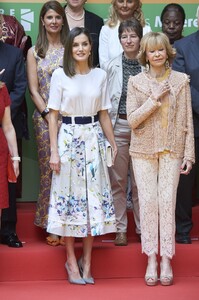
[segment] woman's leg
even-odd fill
[[[158,164],[158,159],[147,159],[133,158],[132,161],[136,183],[137,183],[138,193],[140,208],[140,216],[141,234],[142,250],[148,257],[148,262],[145,277],[145,281],[147,285],[152,286],[156,285],[158,280],[157,271],[157,266],[156,255],[158,252],[158,196],[157,192]]]
[[[83,278],[88,278],[92,277],[91,274],[91,267],[92,249],[94,237],[90,235],[86,236],[88,237],[83,238],[83,254],[81,260],[83,261],[81,261],[83,269]]]
[[[158,159],[149,159],[133,158],[132,161],[135,178],[137,185],[138,191],[138,195],[140,207],[140,217],[141,233],[142,251],[148,256],[158,253],[158,196],[157,192],[158,164]]]
[[[160,267],[161,271],[160,276],[160,280],[162,285],[171,285],[173,282],[173,274],[171,264],[171,259],[175,253],[175,218],[176,196],[180,173],[180,166],[183,160],[179,159],[172,158],[168,152],[167,154],[161,154],[159,158],[159,182],[158,186],[159,194],[159,212],[160,222],[159,220],[160,228],[160,254],[162,257]]]
[[[159,210],[159,215],[160,237],[160,255],[165,256],[171,259],[175,252],[175,216],[176,196],[180,173],[180,166],[183,160],[179,159],[172,158],[169,153],[166,154],[159,154],[159,176],[158,180]]]
[[[127,229],[127,196],[126,192],[127,188],[127,183],[129,164],[130,159],[129,155],[130,131],[127,121],[122,119],[118,119],[115,126],[114,131],[115,140],[118,148],[117,157],[114,164],[109,170],[112,191],[115,210],[117,231],[115,241],[115,245],[119,246],[123,246],[127,245],[127,239],[126,235]]]
[[[69,279],[70,282],[81,279],[80,272],[79,274],[79,269],[77,264],[77,260],[76,259],[74,246],[75,238],[73,237],[67,237],[65,238],[66,250],[67,257],[66,268],[68,273]]]

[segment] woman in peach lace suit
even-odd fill
[[[180,174],[187,175],[190,171],[194,162],[194,146],[192,112],[189,79],[186,74],[177,72],[172,70],[169,65],[175,55],[175,51],[170,44],[166,35],[162,33],[156,33],[150,32],[143,37],[138,58],[141,64],[146,67],[145,71],[129,79],[127,101],[127,116],[129,124],[132,130],[131,137],[130,153],[132,157],[133,168],[137,185],[140,204],[140,216],[141,228],[142,250],[148,257],[148,263],[146,271],[145,280],[147,285],[156,285],[158,280],[157,271],[157,262],[156,257],[158,253],[158,245],[160,241],[160,254],[161,258],[160,269],[160,281],[162,285],[171,285],[173,281],[173,277],[172,268],[170,262],[175,252],[175,215],[176,193]]]

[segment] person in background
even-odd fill
[[[0,75],[0,80],[6,84],[11,100],[11,116],[12,122],[16,132],[18,145],[19,155],[21,151],[22,138],[24,135],[24,130],[23,132],[25,122],[23,109],[22,109],[24,101],[25,93],[27,85],[26,75],[24,63],[24,59],[22,49],[20,49],[11,45],[7,44],[7,40],[11,43],[11,41],[16,42],[15,38],[15,31],[13,31],[14,25],[12,24],[16,24],[21,28],[15,18],[9,16],[1,15],[0,16],[0,70],[6,69]],[[9,208],[7,208],[2,211],[1,228],[0,237],[1,235],[1,243],[7,245],[11,247],[19,248],[23,246],[16,233],[17,214],[16,203],[16,183],[9,183]],[[16,46],[23,42],[22,41],[21,34],[17,40],[18,42]]]
[[[199,30],[186,37],[174,43],[174,47],[175,47],[177,51],[177,55],[172,64],[172,68],[177,71],[185,73],[190,77],[190,81],[192,104],[193,114],[194,128],[195,146],[196,158],[196,162],[189,175],[185,177],[186,176],[181,176],[180,178],[177,196],[176,217],[176,242],[183,244],[190,244],[191,242],[190,234],[193,224],[192,219],[193,187],[195,182],[196,176],[196,171],[198,170],[199,140],[199,75],[199,59],[198,55],[199,47]],[[198,25],[199,23],[199,7],[197,10]]]
[[[102,28],[100,32],[99,43],[99,53],[100,67],[104,69],[108,62],[119,55],[123,52],[122,46],[118,37],[118,29],[121,22],[132,18],[136,18],[139,21],[143,28],[143,35],[151,30],[150,26],[146,25],[144,17],[142,10],[142,4],[140,0],[113,0],[110,7],[110,13],[109,18],[105,25]],[[127,190],[127,206],[133,207],[132,202],[136,202],[138,197],[137,194],[137,190],[134,186],[134,191],[132,190],[130,174],[130,164],[129,167],[128,179]],[[140,212],[136,212],[137,216]],[[136,208],[135,206],[134,213],[135,213]]]
[[[49,115],[48,116],[49,111],[47,107],[48,103],[50,84],[51,77],[55,69],[59,67],[62,63],[65,43],[67,34],[69,30],[64,10],[58,1],[49,1],[45,3],[41,9],[39,21],[39,33],[37,38],[36,45],[29,49],[27,59],[27,68],[28,82],[30,94],[36,108],[33,114],[33,121],[38,152],[38,156],[40,172],[40,188],[36,211],[35,221],[35,225],[45,229],[47,227],[48,211],[52,173],[49,165],[50,155],[49,126],[48,127]],[[46,238],[49,245],[56,246],[65,242],[56,235],[50,235]]]
[[[102,28],[100,32],[99,43],[99,53],[100,67],[104,68],[103,67],[105,63],[116,57],[123,52],[121,44],[118,37],[118,29],[121,21],[127,20],[133,17],[139,21],[143,28],[143,35],[151,30],[150,26],[146,25],[143,13],[141,8],[142,4],[140,0],[112,0],[110,8],[110,12],[108,20]]]
[[[92,39],[93,47],[93,66],[99,66],[99,56],[98,52],[99,42],[99,37],[100,31],[104,23],[102,18],[95,14],[91,12],[90,12],[84,8],[85,0],[67,0],[67,5],[63,8],[65,8],[66,17],[69,25],[70,30],[71,29],[75,27],[84,27],[88,29],[90,33]]]
[[[183,28],[185,20],[185,12],[182,6],[176,3],[171,3],[167,5],[166,5],[162,11],[161,16],[162,28],[162,32],[166,34],[170,42],[172,46],[174,42],[183,38],[182,31],[183,33]]]
[[[23,27],[19,21],[13,16],[5,15],[1,15],[2,21],[2,33],[1,40],[6,43],[22,49],[24,56],[25,61],[26,59],[27,53],[32,44],[30,36],[28,36],[26,35]]]
[[[180,174],[188,175],[195,160],[194,151],[194,141],[192,112],[189,79],[186,74],[171,70],[170,64],[175,55],[175,51],[170,44],[168,37],[163,33],[156,33],[152,32],[145,35],[141,41],[138,57],[141,64],[146,67],[147,70],[135,76],[131,76],[128,83],[127,102],[127,118],[132,131],[131,136],[130,152],[139,195],[142,250],[148,257],[148,263],[145,276],[145,281],[147,285],[152,286],[156,285],[158,280],[157,269],[157,257],[160,241],[160,254],[161,258],[160,267],[160,281],[162,285],[167,286],[173,284],[173,275],[171,263],[171,259],[175,253],[175,207],[177,190]]]
[[[8,154],[10,154],[13,165],[14,171],[17,178],[19,174],[19,164],[20,158],[18,154],[17,144],[15,131],[11,119],[10,107],[11,101],[7,89],[4,83],[0,82],[0,145],[1,143],[0,152],[0,191],[1,189],[0,198],[0,220],[1,218],[1,212],[2,208],[7,208],[9,204],[8,187],[8,171],[7,167],[8,163]],[[2,69],[0,73],[4,71]]]
[[[112,108],[110,111],[110,116],[113,125],[115,138],[118,149],[117,158],[113,166],[109,170],[113,196],[117,225],[117,231],[115,241],[115,245],[120,246],[124,246],[128,244],[127,237],[127,188],[129,164],[131,165],[130,169],[131,183],[133,195],[133,204],[134,218],[136,225],[136,232],[140,235],[139,209],[139,205],[137,193],[137,189],[132,168],[131,160],[129,154],[129,150],[131,131],[127,121],[126,110],[126,101],[128,80],[130,75],[136,75],[141,71],[141,67],[137,59],[137,55],[139,51],[140,41],[144,30],[138,20],[131,18],[133,19],[121,22],[118,31],[119,40],[124,52],[104,65],[107,72],[109,93],[112,104]]]
[[[87,28],[74,27],[68,35],[64,55],[63,68],[56,69],[52,76],[49,101],[48,106],[50,110],[49,117],[49,125],[51,152],[50,166],[53,171],[48,224],[47,231],[54,234],[65,236],[67,259],[65,266],[68,273],[68,279],[70,283],[79,284],[94,284],[94,280],[91,274],[91,262],[92,248],[94,236],[116,231],[116,223],[111,189],[106,161],[106,148],[105,135],[113,150],[113,162],[117,151],[112,126],[108,111],[111,106],[110,98],[107,91],[107,76],[105,71],[99,68],[92,68],[92,41]],[[76,237],[83,237],[83,252],[77,263],[74,246]],[[57,121],[60,112],[62,116],[62,124],[58,133]]]

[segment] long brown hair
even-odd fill
[[[89,55],[88,62],[88,67],[91,68],[93,67],[93,59],[92,40],[88,30],[86,28],[80,27],[75,27],[68,33],[66,42],[65,47],[64,55],[63,60],[63,69],[66,75],[70,77],[74,76],[76,74],[75,67],[75,61],[72,54],[73,43],[76,36],[82,34],[86,35],[88,39],[91,46],[91,54]]]
[[[66,37],[69,31],[68,23],[66,17],[64,9],[58,1],[49,1],[45,3],[41,9],[40,13],[39,22],[39,32],[36,43],[35,48],[39,57],[44,58],[45,58],[47,50],[48,50],[49,43],[47,37],[46,30],[42,23],[42,19],[43,20],[46,13],[51,9],[53,10],[63,18],[63,24],[62,29],[60,33],[60,39],[62,44],[64,45],[66,40]]]

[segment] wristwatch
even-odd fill
[[[46,118],[44,117],[49,113],[49,109],[46,107],[41,113],[42,118]]]

